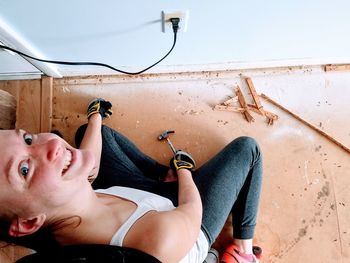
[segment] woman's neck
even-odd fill
[[[92,188],[90,184],[86,184],[81,187],[79,192],[77,192],[75,196],[68,202],[62,206],[53,208],[47,214],[46,226],[55,230],[56,226],[60,225],[64,226],[66,221],[72,221],[73,218],[80,219],[79,221],[83,219],[88,218],[96,207],[100,206],[99,200],[95,192]],[[62,229],[59,226],[58,229]]]
[[[124,219],[119,218],[124,214],[118,212],[124,209],[119,209],[120,206],[125,205],[126,202],[117,197],[98,194],[90,187],[90,191],[86,191],[84,194],[82,193],[62,210],[57,216],[53,217],[49,224],[53,234],[58,242],[63,245],[82,243],[109,244],[110,241],[114,233],[120,226]]]

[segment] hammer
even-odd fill
[[[174,158],[176,158],[179,160],[181,160],[189,162],[193,164],[193,168],[190,170],[194,170],[196,165],[195,161],[190,154],[181,150],[176,150],[169,138],[169,136],[171,133],[175,133],[175,131],[169,131],[167,130],[158,136],[158,140],[161,141],[165,139],[166,139],[174,155]],[[175,168],[170,165],[173,168],[171,169],[175,169]]]
[[[158,140],[161,140],[159,141],[166,139],[174,155],[178,152],[177,151],[171,142],[169,138],[169,136],[171,133],[175,133],[175,131],[169,131],[167,130],[165,131],[158,136]]]

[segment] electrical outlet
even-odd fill
[[[187,10],[183,10],[179,11],[162,11],[161,17],[162,15],[162,32],[173,32],[172,25],[171,21],[169,20],[172,18],[180,18],[179,27],[178,32],[186,32],[187,30],[188,19],[189,15],[189,11]]]

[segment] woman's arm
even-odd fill
[[[101,154],[102,148],[102,139],[101,130],[102,122],[102,118],[100,114],[94,114],[90,116],[88,120],[88,124],[83,138],[79,148],[81,149],[85,149],[90,150],[93,154],[95,158],[95,164],[91,175],[89,175],[89,181],[92,183],[97,176],[98,174],[100,163]]]
[[[192,178],[192,174],[189,170],[185,169],[181,169],[177,171],[179,188],[178,201],[179,204],[176,210],[179,212],[187,214],[185,218],[190,219],[198,228],[195,233],[192,233],[195,239],[197,239],[199,232],[200,227],[202,218],[202,207],[201,198],[197,188]]]
[[[179,262],[191,249],[199,236],[202,216],[202,205],[200,196],[197,188],[193,181],[191,172],[186,169],[181,169],[177,171],[179,187],[179,204],[177,208],[171,211],[147,214],[142,220],[135,224],[135,232],[131,231],[124,240],[123,245],[136,248],[154,256],[162,262]]]

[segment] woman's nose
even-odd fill
[[[45,155],[43,157],[47,156],[46,157],[46,159],[51,162],[52,161],[56,160],[62,150],[62,147],[58,139],[52,139],[50,140],[49,140],[41,146],[44,146],[43,149],[44,152],[41,154]]]

